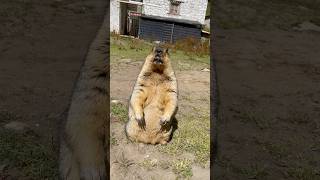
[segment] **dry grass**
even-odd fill
[[[177,51],[181,51],[185,53],[190,56],[195,55],[200,57],[209,56],[210,54],[210,41],[206,39],[207,40],[201,40],[190,37],[176,41],[174,44],[166,44],[166,46],[173,50],[173,52]]]
[[[172,168],[173,172],[177,174],[179,179],[180,178],[187,179],[188,177],[192,177],[193,173],[192,175],[192,169],[191,164],[193,163],[189,160],[187,159],[183,159],[181,160],[177,160],[173,162],[171,166],[172,166]]]
[[[209,68],[210,64],[209,41],[204,41],[196,40],[191,38],[179,41],[175,44],[165,44],[169,49],[170,58],[173,65],[176,70],[187,70],[196,69]],[[119,63],[124,62],[121,60],[140,61],[144,61],[145,57],[150,53],[152,49],[154,44],[150,42],[135,38],[123,37],[117,34],[111,35],[110,51],[111,63],[111,67],[115,67]]]

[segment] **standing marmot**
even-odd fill
[[[168,53],[168,49],[158,46],[153,48],[152,52],[147,57],[134,87],[129,104],[129,121],[127,122],[125,130],[127,135],[130,140],[145,143],[158,144],[156,143],[165,144],[169,141],[172,131],[172,120],[177,110],[177,83],[175,75],[171,65]]]

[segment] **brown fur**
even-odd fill
[[[163,64],[160,65],[153,63],[156,53],[154,48],[150,55],[148,55],[136,82],[129,103],[129,120],[126,126],[126,131],[127,135],[130,140],[145,143],[158,144],[156,143],[166,144],[169,140],[172,130],[172,123],[171,123],[177,109],[177,84],[175,75],[171,65],[167,49],[164,50],[162,56]]]
[[[79,79],[75,88],[67,119],[61,140],[60,155],[60,178],[64,180],[104,180],[108,171],[107,147],[108,141],[108,136],[109,132],[106,127],[109,119],[109,97],[108,84],[107,80],[108,70],[105,52],[107,51],[106,42],[108,35],[107,21],[105,20],[89,50],[84,64],[81,70]]]

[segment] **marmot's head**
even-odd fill
[[[168,61],[168,49],[160,46],[155,46],[152,51],[153,59],[152,58],[152,63],[156,65],[165,65]]]
[[[168,49],[162,46],[158,45],[158,46],[153,47],[152,51],[147,58],[148,64],[149,62],[151,66],[153,71],[156,71],[161,72],[168,67],[169,59]]]

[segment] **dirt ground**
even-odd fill
[[[245,4],[236,0],[221,2],[216,9],[217,17],[221,17],[215,27],[215,56],[217,65],[220,101],[218,127],[218,154],[214,169],[214,176],[216,180],[251,179],[281,179],[320,180],[320,120],[320,88],[319,84],[320,76],[320,33],[313,31],[295,31],[294,26],[305,21],[310,21],[317,24],[319,17],[314,9],[318,7],[318,13],[320,5],[310,6],[309,1],[281,1],[274,0],[269,2],[255,1],[249,1]],[[254,14],[263,7],[253,3],[264,4],[265,11]],[[231,10],[235,5],[239,5],[237,9]],[[254,18],[261,21],[251,22]]]
[[[217,62],[219,89],[221,100],[220,115],[218,131],[219,154],[215,171],[215,179],[232,179],[236,178],[245,179],[249,178],[264,179],[320,179],[320,159],[319,134],[320,126],[319,117],[320,89],[319,85],[320,75],[319,47],[320,33],[288,32],[279,31],[255,32],[240,30],[218,30],[216,43],[217,49]]]
[[[119,180],[130,179],[174,179],[178,178],[183,179],[209,179],[210,175],[209,164],[209,149],[204,149],[206,156],[205,155],[203,163],[196,163],[196,159],[195,154],[199,147],[192,153],[192,146],[189,147],[191,152],[182,151],[181,153],[169,153],[172,148],[180,148],[181,144],[179,141],[192,141],[190,136],[185,138],[184,133],[188,132],[187,128],[196,128],[195,126],[201,127],[202,134],[204,134],[207,140],[206,144],[209,148],[209,112],[210,72],[201,71],[202,67],[192,68],[188,68],[181,71],[179,67],[188,65],[188,62],[182,61],[174,64],[175,71],[178,83],[179,97],[179,110],[176,117],[178,122],[178,128],[175,132],[176,135],[168,145],[148,145],[129,142],[125,134],[124,129],[129,98],[133,87],[144,61],[142,58],[137,60],[122,58],[120,53],[117,57],[111,55],[111,72],[110,76],[111,100],[119,100],[122,105],[123,119],[119,118],[120,113],[116,114],[121,109],[112,108],[111,112],[116,112],[112,114],[111,123],[111,149],[110,153],[111,161],[111,179]],[[198,117],[202,121],[207,123],[204,129],[200,123],[197,126],[197,120],[193,119],[188,119],[188,117]],[[195,124],[189,126],[188,121]],[[148,55],[149,48],[147,52],[144,56]],[[200,118],[205,115],[205,119]],[[191,142],[190,145],[196,145]],[[188,145],[188,142],[183,143]],[[113,104],[112,106],[118,106]],[[198,135],[201,136],[200,132]]]
[[[105,11],[106,0],[83,1],[65,0],[61,1],[55,0],[42,1],[30,0],[2,0],[0,8],[0,90],[0,130],[1,134],[0,147],[0,179],[54,179],[57,174],[57,142],[58,138],[57,131],[59,121],[63,119],[71,98],[73,86],[89,46],[102,22]],[[32,135],[29,133],[21,135],[17,134],[11,134],[2,127],[12,121],[18,121],[24,123],[32,131]],[[28,146],[23,145],[26,141]],[[17,138],[15,142],[12,138]]]

